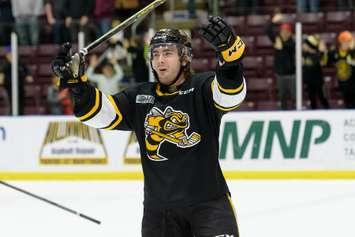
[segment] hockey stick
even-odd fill
[[[52,201],[34,194],[32,193],[17,187],[5,182],[0,180],[0,184],[1,184],[15,190],[23,193],[30,196],[45,202],[62,209],[73,214],[78,216],[95,223],[97,224],[101,224],[101,221],[98,220],[81,213],[64,206]]]
[[[129,26],[138,20],[144,17],[153,10],[162,4],[167,0],[155,0],[155,1],[151,3],[118,25],[110,30],[106,33],[91,43],[87,46],[80,50],[80,54],[83,56],[87,55],[91,50],[95,48],[102,43],[109,39],[115,34]]]

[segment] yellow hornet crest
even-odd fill
[[[168,159],[159,153],[159,149],[162,144],[166,141],[176,145],[181,148],[191,147],[195,145],[200,142],[201,138],[199,134],[194,132],[188,136],[187,131],[190,125],[189,118],[188,114],[183,112],[172,109],[169,105],[163,112],[154,106],[151,110],[147,115],[145,119],[145,129],[146,139],[145,139],[147,154],[148,158],[154,161],[163,161]]]

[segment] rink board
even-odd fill
[[[221,124],[220,135],[220,162],[227,179],[282,179],[286,178],[295,179],[355,179],[355,112],[350,110],[334,110],[336,111],[272,112],[240,112],[230,113],[224,116]],[[134,133],[123,131],[112,131],[98,130],[82,125],[74,117],[66,116],[26,116],[24,117],[0,117],[0,179],[12,179],[35,180],[41,179],[82,180],[96,180],[142,179],[139,150]],[[187,134],[194,132],[188,129]]]

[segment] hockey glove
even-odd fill
[[[66,43],[61,46],[58,54],[51,64],[54,74],[60,78],[59,83],[59,89],[79,87],[83,84],[87,82],[87,77],[88,76],[84,75],[85,69],[85,61],[83,56],[78,53],[72,55],[71,50],[71,43]]]
[[[232,62],[242,58],[246,47],[244,43],[239,36],[235,36],[232,29],[221,17],[217,16],[210,16],[208,20],[210,22],[199,31],[202,36],[212,45],[217,52],[219,56],[220,62]]]

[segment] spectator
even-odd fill
[[[102,59],[102,62],[101,73],[95,73],[94,71],[99,64],[100,63],[100,59],[98,59],[96,55],[94,55],[90,58],[90,62],[89,66],[87,70],[87,75],[90,79],[90,81],[96,83],[99,89],[105,93],[111,95],[116,93],[119,92],[120,81],[123,77],[123,72],[120,66],[118,65],[116,60],[113,60],[109,61],[106,59]]]
[[[350,31],[344,31],[339,34],[337,39],[339,44],[339,47],[330,51],[328,54],[329,59],[328,64],[335,65],[336,69],[336,75],[341,92],[344,99],[344,103],[346,108],[355,108],[355,59],[354,40]]]
[[[71,40],[70,35],[70,29],[66,27],[65,26],[64,22],[65,16],[65,6],[66,0],[45,0],[44,11],[45,9],[45,15],[48,23],[51,27],[51,29],[53,37],[53,42],[57,44],[60,44]]]
[[[99,27],[100,35],[101,35],[109,31],[112,25],[112,21],[114,10],[114,6],[115,0],[96,0],[95,2],[94,15],[95,18],[98,23]]]
[[[113,38],[111,38],[109,42],[109,46],[108,47],[105,51],[104,53],[104,57],[108,59],[109,61],[114,60],[118,61],[116,62],[121,62],[120,64],[120,66],[123,61],[126,61],[128,54],[127,49],[124,47],[122,42]],[[127,62],[123,63],[126,64],[126,63]]]
[[[27,83],[31,83],[34,81],[33,78],[28,69],[23,63],[19,62],[18,69],[18,107],[19,115],[25,114],[24,113],[24,99],[25,95],[24,84]],[[12,59],[11,50],[8,46],[6,49],[6,54],[4,59],[1,64],[0,69],[0,74],[4,79],[4,87],[5,87],[10,99],[10,103],[12,100],[12,74],[11,70],[12,66],[11,63]]]
[[[71,42],[76,42],[78,38],[78,32],[83,32],[85,36],[85,42],[86,44],[93,41],[97,38],[97,29],[90,20],[93,16],[94,4],[95,4],[94,0],[76,0],[74,1],[70,0],[66,0],[66,10],[65,27],[70,28],[71,32]]]
[[[12,26],[14,21],[12,12],[11,1],[9,0],[0,0],[0,45],[2,46],[11,44],[10,43],[10,38],[11,32],[13,27]]]
[[[52,84],[48,86],[47,91],[47,102],[49,110],[49,113],[53,115],[59,115],[63,114],[62,108],[61,105],[59,98],[59,91],[58,82],[59,78],[54,75],[52,77]]]
[[[40,26],[38,17],[42,14],[43,10],[43,0],[12,0],[12,11],[15,18],[15,23],[16,31],[18,35],[19,43],[22,45],[38,45],[39,41],[39,36]]]
[[[281,104],[281,110],[290,109],[294,108],[295,98],[295,42],[293,38],[292,29],[292,25],[285,23],[281,24],[279,28],[279,32],[276,33],[276,24],[281,22],[283,18],[282,13],[277,13],[272,17],[272,21],[267,24],[266,32],[269,37],[273,43],[274,49],[274,71],[276,76],[277,82],[278,93]]]
[[[319,0],[297,0],[297,11],[298,13],[307,12],[318,12],[319,10]]]
[[[60,90],[58,96],[62,110],[62,114],[65,115],[73,115],[73,104],[71,96],[69,91],[67,88],[65,89]]]
[[[326,55],[326,50],[324,42],[320,41],[319,36],[310,35],[304,40],[303,47],[303,80],[307,86],[309,98],[310,98],[311,106],[312,109],[317,109],[317,98],[319,99],[322,105],[325,109],[329,109],[329,104],[323,93],[323,88],[324,80],[323,82],[322,63],[324,67],[324,59]]]
[[[128,51],[131,54],[132,58],[132,69],[134,80],[134,81],[139,83],[142,82],[148,82],[149,80],[149,70],[145,56],[145,47],[144,36],[142,35],[137,35],[139,36],[132,37]]]

